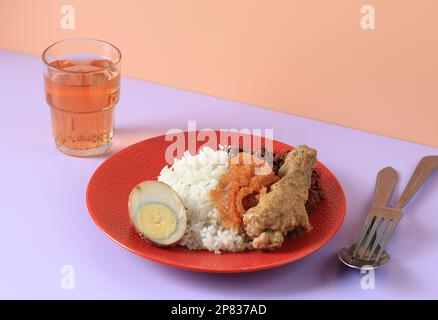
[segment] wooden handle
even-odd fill
[[[395,207],[400,209],[404,207],[416,193],[423,184],[435,169],[438,168],[438,156],[428,156],[421,159],[410,179],[402,195],[397,203]]]
[[[387,206],[396,185],[398,179],[398,175],[396,171],[391,167],[387,167],[381,170],[380,170],[377,176],[375,189],[373,203],[373,207],[385,207]]]

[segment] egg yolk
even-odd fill
[[[152,203],[144,205],[140,208],[137,217],[137,224],[142,232],[152,238],[159,239],[165,239],[174,232],[177,226],[177,220],[176,215],[173,210],[168,207],[167,205],[159,203]]]

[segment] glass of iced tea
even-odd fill
[[[42,58],[45,65],[44,72],[46,100],[51,110],[52,128],[56,146],[63,152],[69,155],[83,157],[100,155],[105,152],[111,147],[113,136],[114,114],[115,105],[119,101],[121,52],[114,46],[107,42],[94,39],[69,39],[52,44],[42,53]]]

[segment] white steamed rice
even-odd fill
[[[208,147],[204,147],[197,155],[191,155],[187,150],[181,159],[176,159],[171,167],[164,167],[157,179],[169,185],[180,195],[188,210],[188,222],[186,232],[180,244],[186,246],[191,250],[200,249],[206,249],[219,254],[221,250],[228,251],[242,251],[246,249],[248,245],[244,235],[241,235],[237,229],[224,228],[218,220],[219,212],[214,208],[210,195],[210,191],[215,188],[222,174],[227,170],[228,164],[228,152],[221,150],[216,151]]]

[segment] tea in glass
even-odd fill
[[[72,39],[55,43],[43,52],[43,60],[46,66],[44,75],[46,96],[46,100],[51,108],[52,129],[56,145],[64,153],[74,156],[94,156],[106,152],[111,146],[113,137],[114,115],[115,106],[119,100],[120,88],[120,63],[121,55],[119,50],[107,42],[91,39]]]

